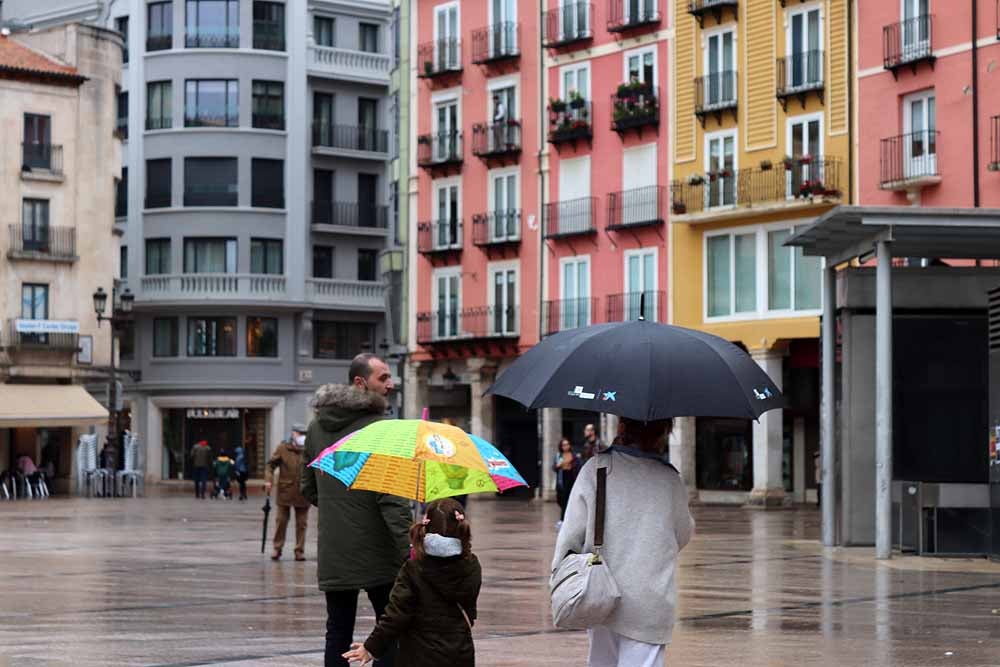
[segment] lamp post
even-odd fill
[[[117,288],[112,288],[112,312],[110,316],[104,315],[109,295],[99,286],[93,295],[93,304],[99,327],[104,320],[111,324],[111,335],[109,369],[109,401],[108,410],[109,414],[106,444],[109,449],[109,453],[117,454],[116,440],[117,412],[117,384],[115,354],[115,338],[125,322],[130,319],[134,303],[134,296],[127,287],[119,297]]]

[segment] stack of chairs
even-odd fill
[[[128,491],[131,490],[132,498],[137,497],[143,493],[144,478],[138,463],[139,444],[138,435],[126,430],[124,441],[124,469],[115,474],[115,483],[117,495],[123,497],[129,495]]]
[[[79,437],[76,456],[78,488],[81,494],[90,497],[101,497],[113,495],[114,491],[114,478],[111,471],[98,467],[98,451],[96,434],[86,434]]]

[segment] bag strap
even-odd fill
[[[606,493],[607,467],[603,466],[598,468],[597,473],[596,505],[595,510],[594,543],[594,548],[598,552],[603,545],[604,539],[605,518],[606,512]]]

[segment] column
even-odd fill
[[[783,410],[776,409],[763,413],[753,425],[753,463],[754,485],[749,498],[749,505],[767,509],[784,505],[785,497],[782,473],[783,453]],[[782,382],[783,354],[779,349],[754,350],[750,355],[780,389]]]
[[[892,312],[891,273],[892,259],[887,241],[879,241],[877,245],[876,296],[876,438],[875,446],[876,464],[876,504],[875,509],[876,559],[887,559],[891,558],[891,501],[893,420],[892,383],[893,354],[892,345]]]
[[[555,408],[541,409],[543,439],[541,456],[542,462],[541,469],[542,489],[542,499],[550,501],[555,501],[555,474],[551,467],[558,450],[558,444],[562,436],[562,416],[561,409]]]
[[[408,360],[404,380],[404,417],[411,419],[420,418],[423,408],[429,406],[429,383],[431,371],[433,366],[431,362],[423,362]]]
[[[493,395],[483,396],[483,392],[491,386],[495,379],[497,367],[493,360],[480,358],[473,358],[468,360],[467,365],[470,381],[471,405],[471,432],[491,443],[495,443],[495,400]]]
[[[601,415],[600,423],[598,426],[599,431],[598,436],[606,447],[611,445],[618,433],[619,416],[605,413]]]
[[[672,464],[680,472],[682,480],[687,488],[689,502],[696,502],[698,498],[696,471],[696,417],[678,417],[673,419],[673,427],[669,441],[669,457]]]
[[[821,529],[823,545],[828,547],[836,545],[835,470],[836,461],[835,422],[835,395],[836,293],[836,267],[828,267],[823,270],[823,309],[821,339],[821,389],[820,422],[821,507],[822,517]]]
[[[806,474],[807,466],[811,461],[806,462],[805,421],[804,417],[796,417],[793,422],[793,486],[795,502],[806,503]]]

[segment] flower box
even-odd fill
[[[673,214],[677,215],[681,215],[686,214],[687,210],[686,203],[682,201],[675,201],[672,205],[672,210]]]

